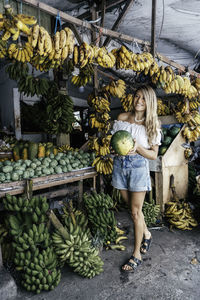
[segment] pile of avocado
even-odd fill
[[[176,136],[179,132],[181,128],[177,125],[173,125],[169,128],[165,127],[160,128],[162,129],[162,143],[160,147],[159,146],[159,151],[158,155],[163,155],[167,150],[170,145]]]

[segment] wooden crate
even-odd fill
[[[182,131],[184,130],[185,126],[183,126],[178,134],[172,142],[167,150],[164,155],[158,157],[155,161],[149,160],[150,171],[155,173],[155,189],[156,203],[161,205],[161,211],[164,211],[165,202],[166,204],[170,200],[171,196],[170,185],[170,177],[173,173],[174,177],[174,181],[177,194],[179,198],[185,198],[187,194],[188,188],[188,161],[184,155],[184,149],[181,145],[185,142],[185,140],[182,135]]]

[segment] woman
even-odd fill
[[[119,130],[125,130],[131,133],[135,142],[134,147],[126,156],[115,156],[114,161],[112,179],[112,186],[119,190],[125,202],[131,207],[132,218],[134,223],[134,248],[133,253],[129,260],[122,266],[122,270],[130,272],[135,270],[142,262],[141,254],[145,254],[149,249],[152,239],[151,234],[146,225],[144,220],[144,216],[142,212],[142,208],[146,192],[151,190],[150,172],[149,171],[148,159],[155,160],[158,154],[158,149],[161,139],[161,135],[157,112],[157,99],[154,90],[149,86],[143,86],[136,90],[133,102],[133,111],[119,114],[118,119],[114,122],[112,134]]]

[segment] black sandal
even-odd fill
[[[142,244],[140,250],[141,254],[146,254],[149,250],[152,240],[152,237],[148,238],[150,239],[144,239],[146,238],[143,239]]]
[[[133,256],[131,256],[127,263],[124,264],[121,269],[123,270],[121,271],[128,272],[134,272],[142,262],[142,261]],[[130,267],[132,268],[130,269],[123,269],[124,265],[125,267],[126,265]],[[131,261],[131,260],[135,262],[134,263],[132,262]]]

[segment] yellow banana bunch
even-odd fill
[[[65,144],[67,145],[62,145],[62,146],[58,148],[58,152],[67,153],[69,151],[74,151],[75,149],[69,145]]]
[[[200,90],[200,77],[197,77],[195,80],[195,84],[194,82],[195,87],[199,92]]]
[[[98,131],[102,131],[106,133],[109,131],[110,127],[110,122],[106,122],[102,119],[102,115],[100,114],[96,116],[94,113],[90,115],[89,121],[91,128],[97,128]],[[106,116],[108,117],[107,114]],[[110,119],[110,116],[109,117]]]
[[[197,126],[193,129],[190,128],[192,127],[186,126],[183,132],[182,133],[183,137],[187,139],[190,143],[191,142],[197,141],[200,136],[200,125]]]
[[[88,44],[89,43],[83,42],[80,46],[78,50],[79,50],[78,61],[78,63],[80,67],[81,68],[85,67],[87,64],[92,62],[94,57],[94,52],[93,47]]]
[[[158,76],[155,78],[155,79],[157,83],[158,78],[157,80],[157,77],[159,78],[159,69],[160,70],[158,65],[156,61],[154,61],[150,67],[149,69],[149,73],[150,77],[153,77],[154,74],[158,74]],[[153,80],[152,81],[153,83]]]
[[[157,66],[159,69],[158,68],[156,72],[155,70],[154,73],[150,67],[150,77],[152,73],[152,82],[155,84],[157,84],[157,86],[162,88],[166,90],[166,94],[168,92],[168,88],[173,80],[175,79],[175,75],[174,72],[171,67],[168,66],[164,68],[162,65],[160,68]]]
[[[101,66],[105,68],[110,68],[114,67],[116,60],[115,56],[111,53],[113,52],[108,52],[106,48],[102,47],[103,48],[94,47],[93,49],[94,53],[94,57],[97,63]]]
[[[92,65],[88,63],[84,68],[80,69],[79,74],[80,75],[76,75],[72,76],[72,80],[71,81],[74,85],[81,86],[85,86],[87,83],[92,82],[92,77],[94,73],[94,71]]]
[[[108,175],[112,174],[113,166],[113,162],[112,158],[108,157],[101,157],[99,156],[95,158],[92,164],[92,166],[94,166],[97,172],[101,174]]]
[[[108,98],[105,93],[101,96],[91,97],[91,100],[89,96],[88,100],[88,104],[93,107],[96,111],[101,113],[102,112],[109,112],[110,110],[110,102]]]
[[[195,220],[193,216],[192,211],[188,203],[182,203],[178,200],[176,201],[171,201],[167,203],[166,204],[165,215],[168,219],[169,223],[176,227],[177,228],[183,230],[191,230],[193,226],[194,227],[198,226],[198,224],[196,220]]]
[[[110,143],[111,135],[108,135],[104,137],[103,138],[91,137],[89,141],[89,147],[91,150],[95,150],[96,156],[105,156],[109,154],[110,154]]]
[[[170,114],[170,110],[168,106],[161,100],[163,99],[158,98],[157,101],[157,112],[158,116],[165,116]]]
[[[112,80],[110,84],[105,87],[104,86],[104,90],[105,90],[111,94],[111,95],[115,97],[122,98],[124,96],[126,89],[126,85],[124,81],[120,79],[117,81]]]
[[[30,16],[22,14],[17,14],[16,17],[22,22],[27,25],[35,25],[37,22],[37,20],[35,16]]]
[[[129,95],[124,95],[120,100],[123,108],[125,112],[126,111],[127,112],[132,111],[133,107],[133,101],[134,97],[133,94],[127,94]]]

